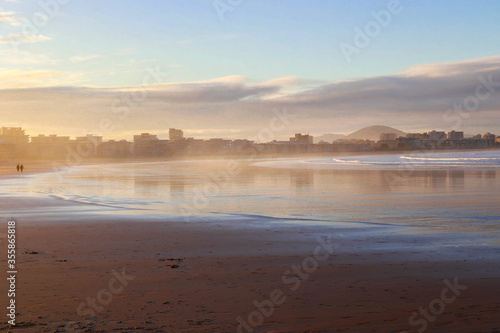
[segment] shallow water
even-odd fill
[[[181,161],[85,166],[72,167],[57,173],[37,174],[21,177],[3,179],[0,194],[8,195],[53,197],[71,201],[114,207],[113,214],[157,215],[186,220],[204,218],[237,221],[256,219],[279,223],[323,224],[362,227],[369,225],[405,226],[419,233],[424,226],[426,231],[475,232],[493,235],[500,232],[500,167],[491,161],[499,161],[497,152],[477,152],[428,156],[430,163],[438,159],[468,158],[468,165],[455,166],[424,167],[420,162],[416,169],[396,163],[389,169],[386,162],[382,168],[368,163],[401,160],[401,155],[350,156],[339,159],[364,162],[347,169],[344,162],[329,162],[333,158],[293,159],[247,161],[241,160]],[[486,169],[479,158],[490,158]]]
[[[296,168],[308,168],[330,170],[346,169],[365,170],[369,169],[376,170],[390,170],[394,169],[401,170],[496,170],[500,169],[500,150],[490,150],[486,151],[448,152],[416,151],[405,153],[381,154],[369,154],[313,159],[290,160],[280,161],[266,161],[256,164],[263,167]]]

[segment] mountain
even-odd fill
[[[328,142],[331,143],[332,141],[345,138],[345,135],[341,134],[324,134],[324,135],[316,137],[314,137],[314,142],[317,143],[320,141]]]
[[[394,133],[400,136],[404,136],[407,134],[395,128],[385,126],[378,125],[366,127],[346,136],[345,139],[359,139],[377,141],[380,139],[380,134],[385,133]]]

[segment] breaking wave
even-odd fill
[[[379,153],[360,155],[354,155],[331,158],[271,161],[259,162],[254,164],[255,166],[285,168],[340,169],[388,169],[404,167],[410,167],[426,169],[442,169],[453,168],[472,169],[476,168],[481,169],[487,168],[500,169],[500,150],[495,151],[461,152],[425,152],[421,151],[404,154],[389,154]]]

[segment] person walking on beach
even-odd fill
[[[16,168],[18,173],[20,172],[20,164],[17,164]]]
[[[24,167],[22,163],[20,166],[20,168],[21,174],[24,170]]]

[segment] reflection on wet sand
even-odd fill
[[[479,183],[488,186],[488,184],[495,187],[495,182],[484,182],[483,179],[498,179],[498,171],[490,170],[472,170],[468,171],[464,170],[420,170],[409,173],[398,173],[398,171],[388,170],[380,171],[380,175],[384,181],[387,190],[394,190],[399,186],[413,186],[418,188],[433,189],[462,189],[466,187],[466,180],[472,185]]]
[[[48,174],[35,176],[31,182],[14,185],[11,192],[50,193],[62,198],[86,202],[95,202],[127,208],[146,210],[152,213],[179,215],[179,207],[192,211],[198,216],[212,217],[216,214],[258,215],[286,219],[291,218],[314,219],[331,222],[352,222],[415,225],[472,225],[476,228],[485,221],[499,221],[500,178],[497,170],[386,170],[308,169],[274,168],[254,166],[255,161],[240,161],[214,160],[210,161],[187,161],[134,164],[119,164],[112,166],[93,166],[74,169],[60,180]],[[226,173],[229,163],[236,163],[239,171],[233,174]]]
[[[169,181],[170,196],[177,199],[182,199],[184,196],[185,186],[185,182],[182,180],[173,179]]]
[[[311,171],[313,170],[290,170],[290,184],[292,187],[299,188],[307,188],[313,186],[314,182],[314,172]]]

